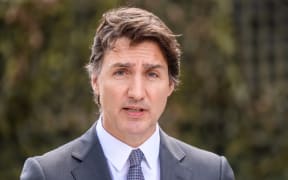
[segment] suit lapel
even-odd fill
[[[191,180],[193,179],[189,176],[192,174],[190,170],[182,164],[182,162],[185,158],[185,152],[183,152],[181,148],[176,144],[176,140],[173,139],[166,134],[161,130],[160,131],[160,176],[161,180],[183,180],[187,179]]]
[[[78,164],[71,172],[75,180],[112,180],[110,174],[108,165],[101,146],[95,129],[96,127],[96,122],[84,135],[80,137],[79,142],[79,146],[73,150],[72,154],[72,158],[79,162]],[[182,162],[185,158],[185,154],[176,142],[176,141],[160,130],[160,172],[161,180],[183,180],[187,179],[192,180],[191,175],[191,169],[189,169],[182,164]]]
[[[111,180],[108,164],[107,163],[101,146],[96,132],[96,123],[81,137],[80,138],[80,142],[81,142],[77,149],[73,150],[72,157],[75,159],[79,162],[79,165],[74,169],[71,172],[75,180],[84,180],[82,179],[89,180]]]

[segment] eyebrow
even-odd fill
[[[158,64],[144,64],[144,69],[148,70],[155,69],[160,69],[164,68],[162,65]]]
[[[115,67],[120,68],[118,67],[123,68],[127,68],[135,66],[135,64],[133,63],[116,63],[112,65],[113,68],[117,68]],[[160,68],[160,69],[164,68],[163,65],[157,64],[149,64],[147,63],[142,65],[145,67],[143,68],[147,70],[150,69],[155,69]]]
[[[125,68],[130,67],[134,65],[131,63],[114,63],[114,65],[113,63],[111,67],[113,68],[116,67],[127,67]]]

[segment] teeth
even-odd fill
[[[128,109],[128,111],[136,112],[140,111],[140,109]]]
[[[142,112],[144,110],[140,109],[135,109],[127,108],[125,109],[131,112]]]

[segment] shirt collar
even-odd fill
[[[158,167],[156,166],[158,161],[159,155],[160,138],[159,131],[159,127],[157,123],[156,128],[156,130],[155,131],[150,138],[149,138],[141,145],[139,147],[143,153],[145,157],[146,162],[148,166],[148,167],[152,169]]]
[[[96,129],[99,140],[104,152],[105,156],[111,163],[115,168],[117,171],[121,171],[127,161],[130,154],[132,150],[137,148],[133,148],[119,140],[113,136],[103,128],[101,115],[96,126]],[[152,169],[157,167],[157,164],[159,156],[160,137],[159,132],[159,128],[158,124],[157,124],[155,132],[153,133],[151,137],[146,140],[143,144],[139,146],[145,157],[145,161],[148,167]]]

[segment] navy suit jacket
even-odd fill
[[[89,130],[80,137],[60,147],[41,156],[32,157],[27,159],[24,164],[20,179],[23,180],[112,180],[110,174],[108,165],[101,146],[99,142],[95,128],[96,122]],[[224,156],[219,156],[210,152],[205,151],[189,145],[169,136],[160,129],[160,176],[161,180],[233,180],[234,178],[233,172]]]

